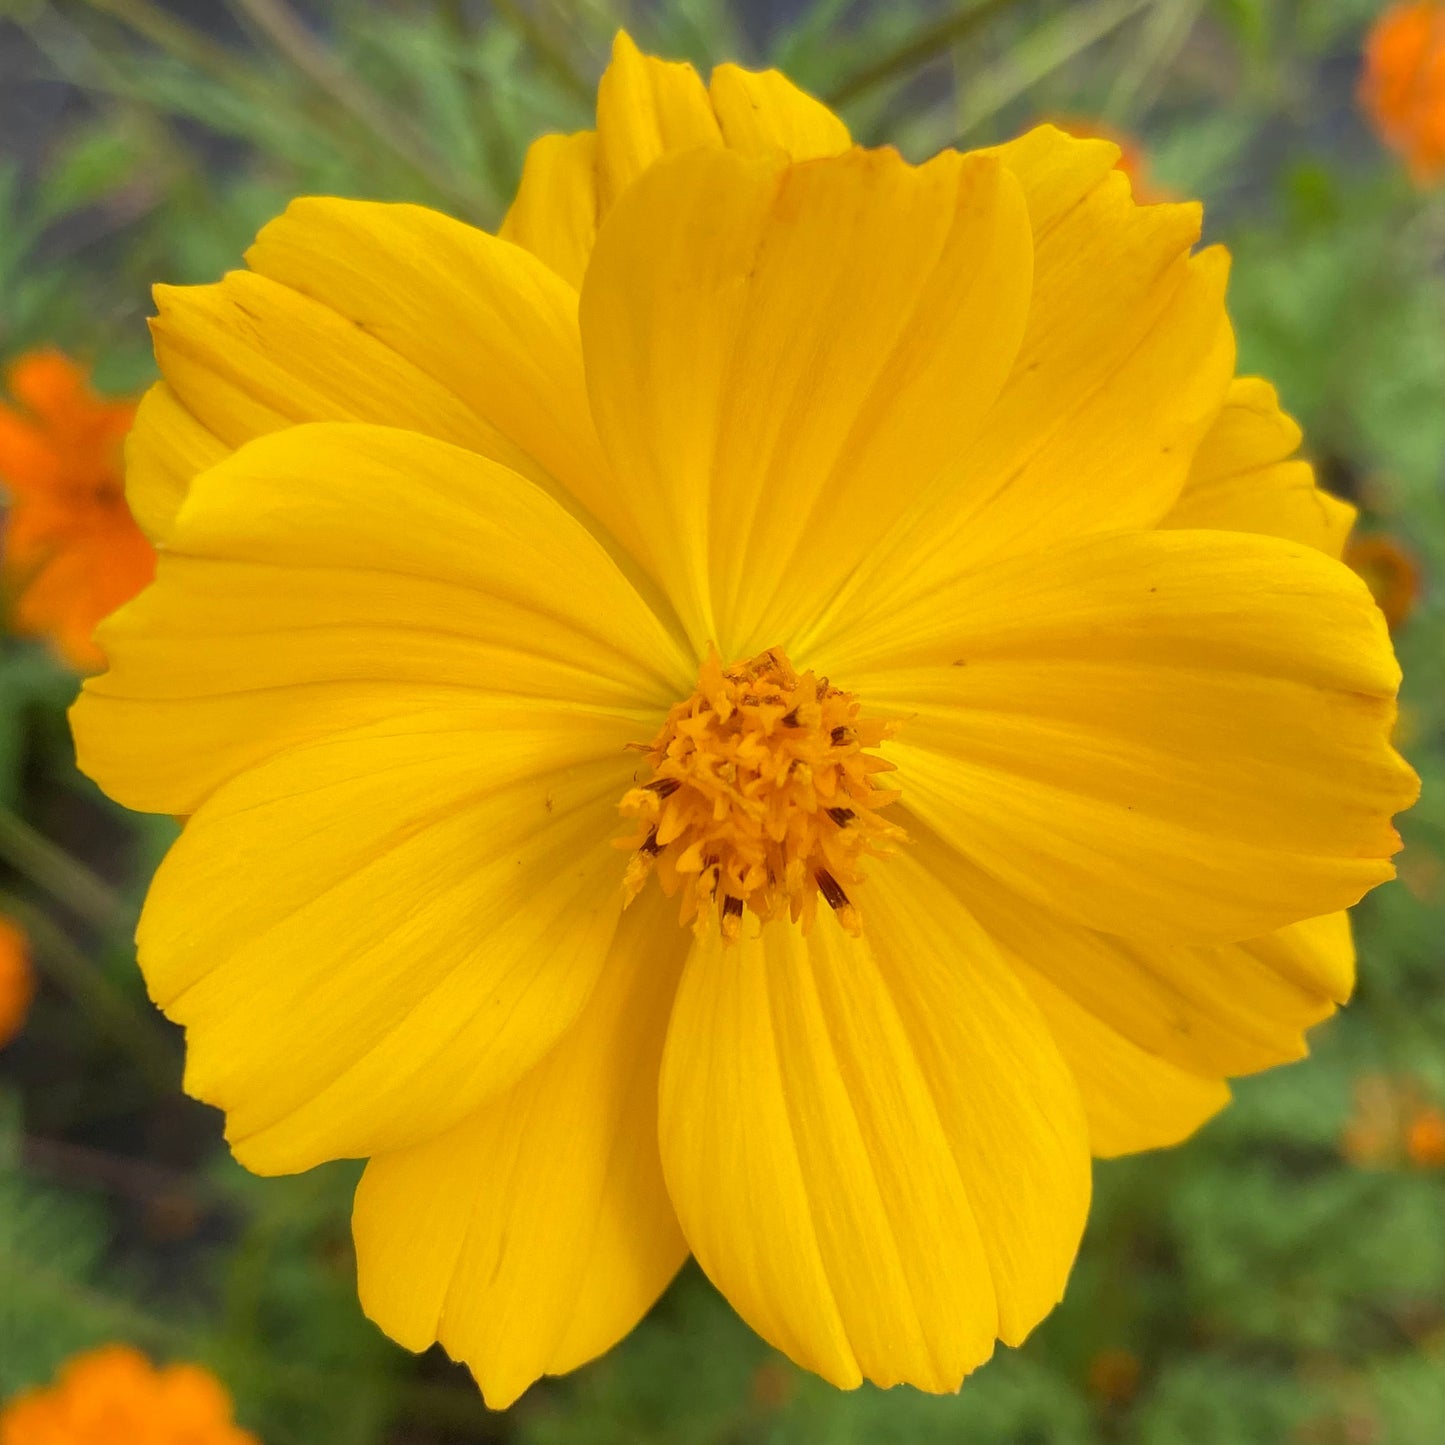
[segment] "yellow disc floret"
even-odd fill
[[[682,896],[680,920],[702,932],[716,908],[724,938],[736,938],[746,909],[765,921],[790,919],[807,930],[813,922],[820,893],[849,931],[861,931],[856,895],[863,856],[884,856],[904,833],[878,815],[900,794],[875,786],[874,777],[894,766],[868,749],[878,747],[894,730],[887,722],[862,718],[857,698],[809,672],[798,674],[778,647],[725,670],[714,648],[701,668],[695,693],[670,711],[659,734],[644,747],[653,776],[627,792],[619,805],[624,815],[637,819],[637,829],[617,845],[634,851],[624,878],[629,902],[654,871],[665,894]]]

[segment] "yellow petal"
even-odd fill
[[[1200,445],[1180,499],[1162,521],[1161,526],[1186,529],[1213,528],[1251,532],[1299,541],[1339,558],[1356,514],[1354,507],[1317,487],[1311,466],[1300,460],[1288,460],[1299,445],[1300,429],[1280,408],[1274,387],[1259,378],[1237,378],[1231,386],[1226,404]]]
[[[564,726],[568,709],[615,715],[619,746],[650,733],[656,715],[690,689],[692,667],[591,535],[545,494],[516,474],[467,451],[412,433],[378,427],[315,424],[256,440],[198,480],[161,556],[155,585],[104,624],[102,642],[112,670],[88,683],[72,715],[81,767],[127,807],[187,815],[228,776],[288,745],[374,720],[489,696],[549,700],[548,726]]]
[[[1235,476],[1292,456],[1300,444],[1302,434],[1297,424],[1281,409],[1276,389],[1262,378],[1242,377],[1233,379],[1223,408],[1201,443],[1191,465],[1191,481],[1208,481]]]
[[[602,227],[583,290],[582,325],[594,414],[650,562],[700,650],[714,640],[725,657],[744,657],[789,636],[869,549],[876,531],[931,482],[971,433],[1004,378],[1022,327],[1029,286],[1029,230],[1017,184],[995,161],[949,154],[915,169],[889,151],[859,151],[789,167],[780,157],[748,158],[720,150],[660,162],[633,186]]]
[[[1186,942],[1233,941],[1346,906],[1394,872],[1388,860],[1399,844],[1389,817],[1413,801],[1419,782],[1389,745],[1398,673],[1382,620],[1362,583],[1343,566],[1300,544],[1235,533],[1158,531],[1093,539],[981,572],[876,621],[848,645],[805,660],[848,682],[871,708],[905,724],[890,749],[909,807],[964,855],[1023,895],[1089,928]]]
[[[595,132],[544,136],[529,145],[517,194],[497,234],[537,255],[571,286],[579,289],[598,229],[598,205],[596,181],[597,141]]]
[[[575,1025],[533,1071],[454,1130],[418,1146],[372,1159],[358,1191],[353,1221],[362,1307],[389,1335],[416,1351],[439,1339],[452,1356],[469,1364],[493,1409],[506,1408],[540,1375],[566,1372],[609,1348],[635,1325],[670,1280],[688,1253],[663,1184],[657,1141],[657,1077],[664,1033],[688,937],[675,923],[675,906],[651,889],[624,917],[594,992]]]
[[[1111,1154],[1176,1142],[1221,1106],[1227,1096],[1221,1081],[1305,1056],[1305,1031],[1329,1016],[1342,949],[1349,955],[1346,914],[1309,921],[1245,943],[1194,947],[1125,939],[1070,924],[959,860],[942,858],[925,833],[916,844],[929,864],[959,895],[1034,995],[1076,1077],[1090,1117],[1095,1152]]]
[[[252,270],[320,304],[340,317],[348,333],[372,337],[461,403],[531,463],[521,466],[513,455],[489,454],[532,475],[552,478],[559,495],[569,495],[626,547],[634,540],[619,534],[615,490],[589,418],[576,316],[577,293],[549,267],[522,248],[422,207],[305,197],[264,228],[245,257]],[[306,344],[314,353],[308,379],[340,364],[330,332],[317,332]],[[357,419],[387,423],[392,417],[368,415]],[[193,398],[186,403],[202,415]]]
[[[167,535],[194,476],[225,458],[230,448],[192,415],[165,381],[150,387],[140,402],[125,447],[126,501],[140,528],[153,543],[161,543]]]
[[[211,286],[156,287],[157,318],[151,323],[157,360],[171,387],[199,420],[230,448],[285,426],[314,421],[357,421],[404,428],[469,447],[547,484],[551,480],[540,466],[426,372],[324,304],[264,276],[237,270]]]
[[[950,1390],[991,1352],[994,1335],[1015,1343],[1058,1301],[1077,1246],[1090,1192],[1086,1128],[1076,1089],[1030,997],[956,899],[910,856],[878,864],[867,886],[866,938],[850,938],[826,910],[806,938],[793,924],[748,925],[740,942],[724,947],[715,932],[699,941],[687,963],[664,1054],[660,1137],[665,1175],[684,1233],[703,1267],[753,1328],[799,1363],[840,1385],[906,1382],[934,1391]]]
[[[745,154],[780,149],[797,160],[837,154],[850,146],[848,130],[838,118],[776,71],[749,72],[729,64],[716,68],[707,93],[693,69],[642,55],[625,35],[619,35],[599,96],[599,122],[605,137],[599,147],[597,132],[543,136],[529,147],[517,195],[498,233],[531,251],[573,286],[580,287],[600,219],[623,189],[661,155],[719,141]],[[599,196],[598,172],[606,160],[605,196]]]
[[[729,148],[750,155],[779,149],[798,161],[840,154],[849,148],[851,139],[846,125],[823,104],[811,97],[776,70],[753,72],[726,63],[713,70],[708,91],[725,143]]]
[[[925,593],[983,562],[1093,533],[1156,524],[1179,495],[1191,457],[1224,399],[1233,370],[1234,346],[1223,305],[1228,260],[1219,247],[1191,257],[1201,215],[1197,205],[1137,206],[1124,176],[1112,168],[1118,149],[1106,142],[1076,140],[1046,126],[993,153],[1019,178],[1027,199],[1035,246],[1033,291],[1026,332],[1006,384],[975,437],[962,447],[941,485],[881,540],[846,595],[834,603],[838,623]]]
[[[601,214],[605,214],[632,183],[665,154],[701,146],[722,144],[720,132],[705,86],[689,64],[664,61],[641,53],[626,32],[619,31],[614,41],[612,59],[599,84],[597,107],[597,184]]]
[[[1228,1104],[1231,1091],[1222,1079],[1190,1072],[1135,1045],[1083,1007],[1039,972],[1016,962],[1020,975],[1033,997],[1077,1083],[1088,1121],[1091,1152],[1097,1157],[1110,1157],[1173,1145],[1185,1139]]]
[[[1272,934],[1248,941],[1240,946],[1302,989],[1322,993],[1338,1005],[1347,1002],[1354,990],[1356,958],[1350,916],[1346,911],[1302,921]]]
[[[396,719],[293,748],[240,774],[201,805],[155,875],[138,933],[139,959],[153,999],[188,1030],[186,1090],[227,1113],[227,1136],[241,1162],[260,1173],[290,1172],[336,1157],[363,1156],[413,1143],[451,1127],[529,1070],[565,1030],[592,990],[621,910],[621,862],[607,843],[615,827],[615,800],[628,775],[617,726],[579,719],[546,728],[482,702]]]
[[[1323,937],[1316,919],[1253,940],[1217,946],[1165,945],[1099,933],[1069,924],[979,874],[963,894],[986,928],[1004,950],[1135,1046],[1188,1072],[1217,1079],[1255,1072],[1306,1055],[1305,1031],[1333,1013],[1334,1001],[1321,982],[1339,957],[1335,937]],[[1330,916],[1330,930],[1337,930],[1343,913]]]
[[[966,863],[910,820],[901,819],[911,832],[910,851],[960,897],[1031,992],[1080,1088],[1095,1155],[1108,1156],[1177,1143],[1224,1106],[1229,1096],[1224,1079],[1302,1057],[1307,1051],[1305,1031],[1329,1016],[1351,991],[1354,957],[1347,913],[1313,919],[1243,943],[1197,947],[1125,939],[1072,925]]]

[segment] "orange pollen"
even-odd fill
[[[894,733],[893,724],[862,718],[858,699],[810,673],[797,674],[779,647],[725,670],[714,647],[703,664],[694,695],[673,707],[652,743],[634,745],[645,752],[653,776],[624,794],[619,807],[637,828],[615,845],[633,852],[623,881],[629,903],[654,872],[666,896],[681,895],[680,921],[701,934],[716,911],[725,941],[738,937],[745,909],[765,921],[788,919],[810,929],[820,894],[851,933],[862,932],[856,897],[862,858],[887,856],[904,831],[878,816],[900,793],[875,786],[875,775],[893,770],[893,765],[870,751]]]

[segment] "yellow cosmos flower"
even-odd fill
[[[761,1335],[828,1380],[954,1389],[996,1342],[1019,1342],[1061,1296],[1088,1209],[1091,1158],[1178,1141],[1227,1100],[1226,1078],[1292,1058],[1352,985],[1346,906],[1391,874],[1392,815],[1417,786],[1388,743],[1398,668],[1366,587],[1336,560],[1351,511],[1318,491],[1268,385],[1234,378],[1222,251],[1195,252],[1197,206],[1137,207],[1110,145],[1043,128],[999,149],[911,164],[852,145],[841,122],[778,75],[661,64],[620,39],[599,94],[597,131],[538,141],[499,238],[417,207],[303,199],[261,232],[242,270],[213,286],[158,292],[161,382],[143,402],[129,457],[132,505],[161,547],[156,584],[102,630],[112,670],[89,683],[74,715],[82,766],[129,806],[193,816],[154,880],[138,942],[152,996],[189,1030],[187,1088],[223,1109],[237,1157],[262,1173],[368,1156],[354,1216],[364,1307],[398,1341],[465,1359],[495,1406],[607,1349],[641,1317],[689,1252]]]

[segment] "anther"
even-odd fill
[[[817,885],[826,902],[836,911],[846,906],[850,901],[842,888],[826,869],[818,869],[815,874]]]
[[[827,870],[819,869],[815,875],[819,890],[845,930],[855,936],[861,935],[862,930],[859,912],[844,890]]]
[[[680,921],[701,933],[714,918],[726,942],[740,937],[747,912],[765,924],[790,920],[805,931],[813,925],[820,893],[843,928],[856,934],[862,929],[856,899],[866,858],[887,856],[904,834],[879,814],[899,796],[876,781],[893,766],[873,751],[893,733],[891,724],[864,717],[857,699],[810,673],[797,674],[780,648],[725,669],[714,650],[702,665],[695,693],[670,711],[659,734],[644,748],[653,776],[628,790],[619,806],[637,827],[616,846],[633,850],[623,879],[627,902],[654,876],[667,896],[680,896]]]

